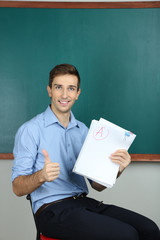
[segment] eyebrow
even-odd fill
[[[71,87],[76,88],[78,87],[74,85],[70,85],[67,87]],[[54,86],[64,86],[61,84],[54,84]]]
[[[77,86],[73,85],[69,85],[69,87],[77,88]]]

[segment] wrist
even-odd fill
[[[124,170],[124,167],[123,169],[119,169],[117,176],[117,178],[121,175]]]
[[[37,172],[38,176],[38,180],[41,186],[45,181],[45,179],[43,169]]]

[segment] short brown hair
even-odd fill
[[[68,64],[59,64],[61,65],[57,65],[50,71],[49,78],[49,87],[52,88],[52,83],[54,79],[56,76],[69,74],[77,76],[78,80],[77,91],[79,90],[80,84],[80,76],[78,71],[75,67],[75,66]]]

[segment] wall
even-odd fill
[[[155,221],[160,228],[160,210],[159,206],[160,192],[159,184],[160,180],[160,163],[138,163],[132,163],[119,179],[117,181],[115,185],[112,189],[108,189],[100,193],[93,190],[90,191],[90,196],[105,202],[116,204],[120,206],[125,207],[138,212],[147,216]],[[21,240],[19,239],[26,240],[30,239],[32,240],[36,239],[36,233],[32,215],[29,203],[25,197],[17,198],[12,192],[12,188],[10,179],[12,164],[12,160],[0,160],[0,185],[1,195],[0,214],[1,212],[0,223],[1,228],[0,235],[0,240],[8,240],[12,239]]]

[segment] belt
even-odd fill
[[[61,202],[66,200],[73,199],[81,198],[82,196],[82,198],[86,196],[88,194],[85,193],[81,193],[83,194],[72,196],[73,197],[69,197],[62,199],[58,200],[45,204],[44,204],[39,208],[35,214],[37,216],[39,216],[40,213],[49,206],[53,204]]]

